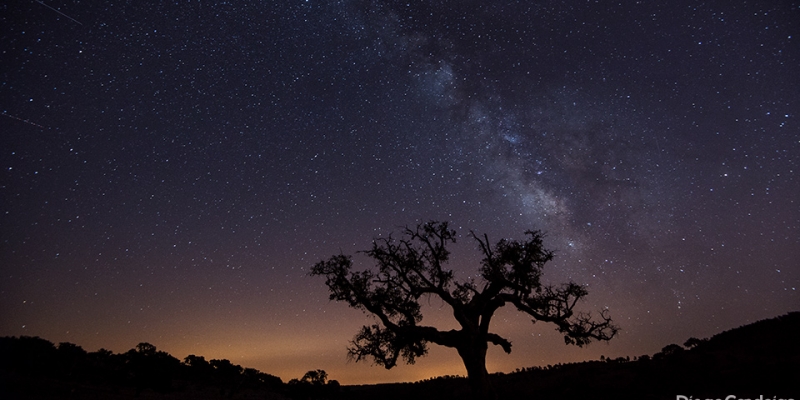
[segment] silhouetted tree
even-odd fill
[[[377,263],[377,270],[351,271],[354,262],[349,255],[336,255],[314,265],[310,275],[325,276],[331,300],[344,301],[352,307],[373,314],[381,323],[364,326],[351,343],[348,352],[356,361],[370,359],[388,369],[395,366],[399,357],[412,365],[416,358],[426,354],[428,342],[456,349],[465,365],[475,398],[494,398],[485,364],[488,343],[500,346],[509,354],[512,342],[489,330],[492,317],[501,306],[510,305],[538,321],[553,322],[568,344],[583,346],[594,340],[611,340],[618,330],[604,309],[597,320],[586,313],[575,311],[576,303],[589,293],[584,287],[572,282],[556,286],[543,284],[540,280],[545,263],[553,259],[553,253],[543,247],[543,234],[539,231],[526,231],[527,239],[523,241],[502,239],[492,246],[486,234],[481,237],[471,233],[483,255],[480,270],[480,282],[455,280],[453,271],[444,267],[449,259],[448,244],[455,243],[456,233],[444,222],[431,221],[412,228],[405,227],[402,238],[375,238],[371,249],[363,252]],[[421,296],[437,296],[450,306],[461,329],[445,331],[420,324],[422,317],[419,300]]]
[[[92,379],[96,382],[107,384],[121,385],[125,381],[127,373],[126,368],[127,359],[125,355],[121,354],[115,354],[109,350],[102,348],[97,351],[88,353],[87,357],[90,364],[90,374]]]
[[[223,376],[228,379],[233,380],[237,377],[242,373],[243,369],[240,365],[232,364],[229,360],[225,359],[213,359],[209,362],[216,372],[218,376]]]
[[[708,341],[708,339],[699,339],[694,337],[690,337],[684,344],[685,347],[690,349],[694,348],[703,343],[709,342]]]
[[[244,386],[253,387],[262,387],[262,386],[274,389],[280,388],[283,384],[282,380],[276,376],[261,372],[252,368],[244,368],[242,375],[244,379]]]
[[[224,390],[231,394],[238,390],[243,380],[242,373],[244,369],[239,365],[234,364],[226,359],[213,359],[208,362],[214,369],[214,375],[218,383],[217,384]]]
[[[326,371],[318,369],[319,370],[312,370],[305,373],[301,380],[301,381],[309,383],[313,385],[322,385],[326,384],[327,379],[327,375]]]
[[[16,371],[21,373],[34,374],[41,376],[50,376],[56,372],[55,366],[57,357],[57,350],[53,343],[38,337],[22,336],[18,338],[7,337],[0,339],[0,365],[4,369]]]
[[[211,383],[210,381],[214,373],[214,368],[203,356],[189,355],[184,359],[183,364],[188,372],[189,379],[201,385],[207,385]]]
[[[136,352],[143,355],[148,356],[152,356],[156,354],[157,352],[157,348],[153,345],[149,343],[145,342],[143,342],[136,345]]]
[[[675,355],[683,352],[684,348],[677,344],[672,343],[664,347],[663,347],[660,353],[661,354],[666,357],[674,356]]]
[[[154,345],[144,342],[138,344],[135,349],[132,349],[125,353],[127,369],[131,374],[138,393],[144,389],[148,388],[161,392],[167,391],[171,389],[172,378],[179,374],[181,366],[180,360],[163,351],[158,351]]]
[[[293,398],[298,399],[321,398],[327,398],[339,391],[340,385],[338,381],[334,380],[328,381],[326,371],[319,369],[307,371],[301,379],[293,379],[288,382],[288,394]]]
[[[59,366],[61,370],[60,372],[63,376],[67,376],[73,378],[78,378],[86,373],[88,362],[88,353],[80,346],[67,342],[60,342],[57,348],[57,354]]]

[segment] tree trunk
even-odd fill
[[[485,364],[487,348],[487,344],[484,340],[483,342],[474,342],[467,346],[457,349],[467,370],[468,379],[472,393],[473,400],[496,400],[496,396],[493,390]]]

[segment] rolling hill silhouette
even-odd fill
[[[461,399],[469,396],[469,387],[464,377],[440,377],[414,383],[342,386],[335,381],[326,381],[323,371],[309,371],[316,379],[293,379],[287,383],[275,376],[233,364],[226,360],[206,360],[200,356],[190,356],[181,361],[147,343],[141,343],[126,353],[114,354],[106,350],[87,352],[79,346],[69,343],[54,344],[39,337],[0,337],[0,399],[15,399],[273,399]],[[800,392],[800,311],[722,332],[708,339],[689,338],[684,345],[670,344],[654,355],[526,368],[510,374],[492,374],[492,379],[500,399],[680,399],[724,399],[729,396],[736,399],[798,399]]]

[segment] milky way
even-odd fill
[[[2,4],[0,158],[2,169],[0,232],[0,335],[28,335],[122,352],[145,340],[181,359],[190,353],[228,360],[291,380],[319,367],[342,383],[403,381],[464,372],[456,353],[438,348],[415,365],[389,370],[346,362],[346,343],[370,317],[329,301],[323,281],[306,276],[311,265],[329,255],[369,248],[370,239],[428,219],[450,220],[459,233],[452,266],[462,278],[477,272],[476,246],[467,235],[471,229],[494,238],[521,237],[526,229],[542,229],[557,257],[544,274],[552,282],[572,280],[589,286],[585,310],[609,309],[623,331],[613,342],[581,349],[566,347],[550,326],[535,324],[508,309],[496,319],[496,330],[515,343],[511,356],[492,348],[489,371],[599,358],[651,354],[664,347],[800,308],[800,183],[798,179],[800,88],[800,3],[793,1],[632,2],[556,1],[528,2],[440,2],[300,1],[283,3],[190,1],[158,4],[13,1]],[[426,302],[429,324],[452,325],[440,300]]]

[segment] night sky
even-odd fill
[[[491,240],[522,237],[526,229],[542,229],[557,258],[544,269],[546,282],[574,281],[589,285],[583,311],[607,309],[623,331],[614,341],[568,348],[551,324],[536,323],[508,308],[495,315],[494,330],[514,342],[513,353],[489,349],[489,372],[598,358],[653,354],[663,347],[800,309],[800,2],[796,1],[363,1],[359,0],[114,2],[9,0],[0,5],[0,336],[27,335],[122,353],[145,341],[181,359],[190,354],[221,358],[289,380],[317,368],[344,384],[403,381],[466,373],[455,350],[431,346],[430,356],[390,371],[345,359],[347,342],[370,317],[329,300],[323,278],[307,276],[311,265],[332,255],[368,249],[372,239],[427,220],[448,220],[460,235],[450,264],[463,279],[478,272],[479,252],[468,232],[488,233]],[[456,326],[439,298],[424,299],[425,323],[449,329]]]

